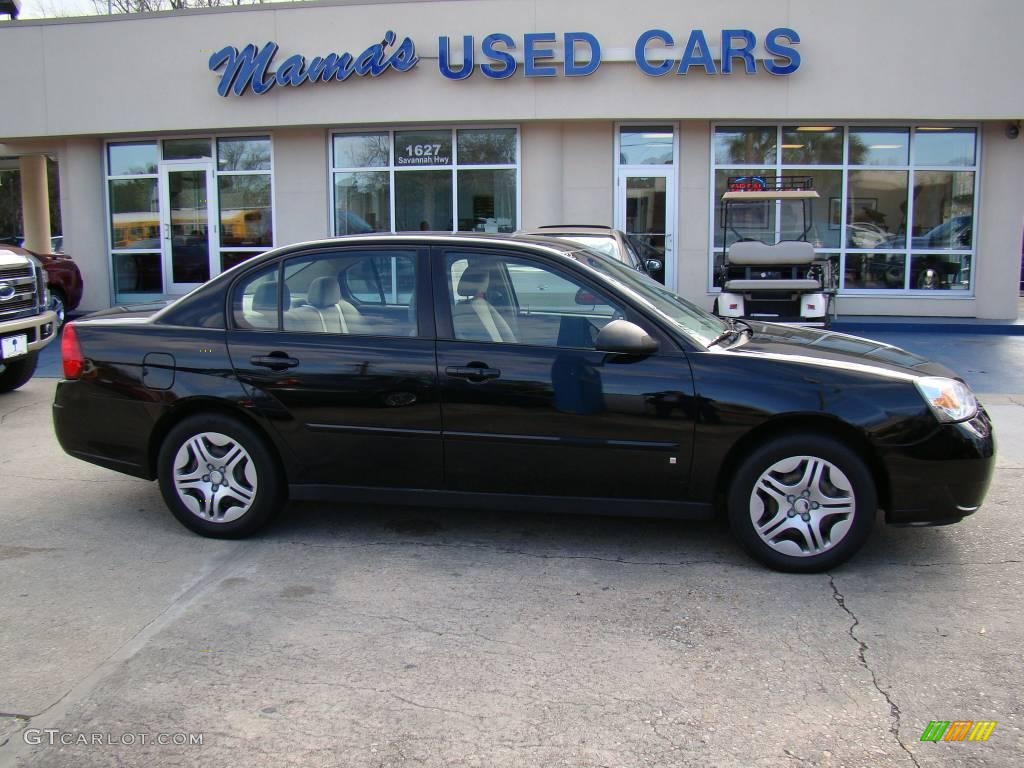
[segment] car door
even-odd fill
[[[239,279],[234,286],[228,343],[235,371],[258,407],[270,419],[289,448],[298,471],[292,482],[308,484],[440,488],[442,480],[439,394],[437,384],[428,250],[406,245],[383,247],[362,245],[330,248],[292,256]]]
[[[566,266],[509,251],[437,246],[433,254],[438,336],[437,350],[444,428],[445,484],[450,490],[560,496],[602,496],[622,498],[684,500],[689,478],[693,433],[693,384],[687,357],[666,338],[658,353],[643,358],[597,352],[593,346],[599,329],[616,317],[645,321]]]

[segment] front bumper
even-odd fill
[[[941,425],[928,439],[889,454],[886,458],[889,481],[889,500],[886,506],[886,521],[895,524],[941,524],[955,522],[975,512],[981,505],[987,492],[995,466],[995,440],[989,415],[981,408],[975,418],[964,422]]]
[[[56,338],[55,330],[56,316],[53,311],[48,310],[39,314],[14,320],[0,320],[0,337],[4,337],[22,334],[28,335],[27,349],[30,354],[43,348]]]

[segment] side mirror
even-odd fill
[[[648,272],[652,273],[661,271],[663,267],[662,261],[657,259],[650,259],[646,261],[646,267]]]
[[[585,306],[594,306],[600,303],[600,301],[594,293],[585,288],[580,288],[575,295],[575,304]]]
[[[631,322],[622,319],[610,321],[599,333],[595,343],[597,351],[643,356],[655,353],[659,348],[658,342],[639,326]]]

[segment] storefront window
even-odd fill
[[[714,156],[716,164],[775,164],[777,160],[777,129],[773,127],[721,127],[716,130],[714,137]]]
[[[449,231],[453,231],[452,210],[452,175],[450,171],[404,171],[395,173],[396,231]]]
[[[273,246],[271,138],[257,137],[196,137],[112,143],[107,144],[107,178],[110,221],[111,266],[117,295],[158,294],[178,292]],[[209,219],[218,219],[217,236],[212,234]],[[168,201],[167,211],[162,209],[161,199]]]
[[[112,144],[108,146],[108,172],[110,176],[155,174],[160,155],[156,141],[141,143],[126,143]]]
[[[459,128],[338,133],[332,136],[333,226],[336,235],[394,231],[475,231],[512,232],[518,228],[518,131],[514,128]]]
[[[671,165],[674,160],[674,137],[673,130],[664,126],[630,126],[620,128],[619,165]]]
[[[517,223],[516,200],[516,172],[510,169],[500,170],[467,170],[458,172],[458,206],[459,216],[458,227],[459,231],[513,232]]]
[[[972,129],[923,126],[916,129],[914,141],[915,164],[923,166],[971,166],[975,165],[976,149],[976,131]]]
[[[174,139],[162,141],[163,160],[212,158],[210,138],[200,139]]]
[[[789,125],[785,126],[725,126],[716,128],[713,141],[715,231],[712,264],[717,267],[722,260],[721,201],[729,175],[810,176],[820,197],[813,201],[811,223],[806,236],[820,254],[827,254],[841,266],[841,292],[951,290],[970,291],[974,252],[973,224],[977,181],[977,129],[935,125],[919,127],[886,126]],[[757,218],[766,228],[764,239],[782,240],[802,238],[800,217],[780,203],[761,204],[742,215]],[[750,158],[773,157],[776,144],[781,148],[779,161],[752,162]]]

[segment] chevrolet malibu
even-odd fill
[[[63,373],[52,408],[56,433],[66,453],[136,477],[157,480],[167,505],[181,523],[201,536],[242,537],[264,526],[291,499],[327,499],[342,504],[369,502],[705,519],[725,514],[738,542],[755,558],[774,569],[808,573],[833,568],[861,548],[881,510],[888,524],[923,525],[956,522],[980,508],[994,465],[991,421],[966,384],[942,366],[894,347],[837,333],[720,319],[701,310],[628,267],[572,243],[542,237],[467,235],[370,235],[283,247],[239,265],[167,306],[111,309],[67,325],[62,338]]]

